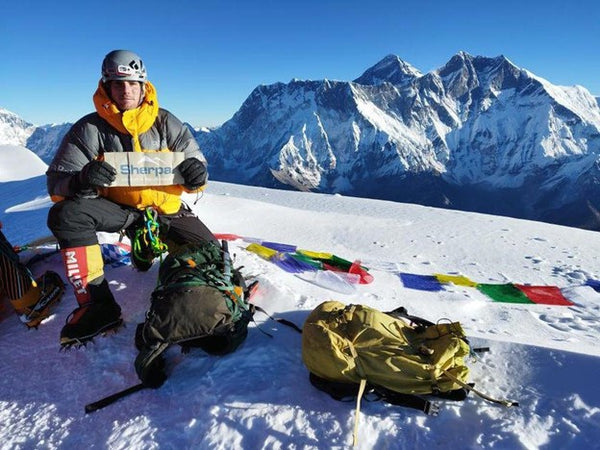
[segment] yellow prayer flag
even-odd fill
[[[246,250],[250,251],[254,253],[267,260],[271,259],[277,252],[278,251],[263,246],[255,243],[252,243],[246,247]]]
[[[479,284],[462,275],[433,274],[440,283],[450,283],[461,286],[475,287]]]
[[[324,260],[330,260],[333,256],[333,254],[324,252],[319,252],[307,250],[299,249],[297,249],[297,253],[299,253],[313,259]]]

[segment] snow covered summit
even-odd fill
[[[198,132],[197,137],[211,162],[212,179],[257,185],[353,195],[506,215],[597,229],[600,225],[592,211],[599,208],[600,109],[594,97],[585,88],[557,86],[518,67],[504,56],[491,58],[459,52],[442,67],[424,75],[394,55],[387,56],[354,81],[294,81],[257,87],[231,119],[216,130]]]

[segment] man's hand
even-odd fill
[[[117,172],[111,165],[103,161],[97,160],[92,160],[83,167],[78,176],[79,183],[82,190],[91,188],[104,187],[108,186],[115,180]]]
[[[186,159],[177,166],[177,168],[184,180],[183,186],[189,190],[195,190],[202,186],[206,183],[207,175],[207,170],[205,164],[197,158],[193,157]]]

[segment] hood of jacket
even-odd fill
[[[103,81],[99,81],[97,89],[93,96],[93,100],[96,110],[100,116],[116,129],[121,132],[131,135],[134,141],[134,151],[142,151],[139,139],[139,134],[143,133],[151,128],[157,118],[159,107],[156,91],[153,85],[149,82],[145,82],[144,95],[141,105],[134,109],[125,111],[120,111],[115,103],[109,96],[104,87]]]

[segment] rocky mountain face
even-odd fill
[[[557,86],[513,64],[503,56],[489,58],[460,52],[439,69],[424,74],[394,55],[387,56],[353,81],[300,81],[257,86],[231,119],[218,128],[195,130],[195,136],[208,159],[211,179],[244,184],[368,197],[440,207],[497,214],[600,230],[600,105],[585,88]],[[0,108],[0,143],[25,145],[48,163],[70,125],[36,127]]]
[[[27,140],[25,146],[31,150],[47,163],[51,161],[64,136],[69,130],[72,124],[68,123],[57,125],[46,125],[37,127]]]
[[[600,109],[596,99],[583,87],[558,87],[513,64],[505,57],[476,57],[460,52],[439,69],[425,74],[391,54],[353,81],[294,81],[257,87],[233,117],[218,129],[197,131],[196,136],[210,163],[210,172],[213,179],[238,183],[360,196],[505,215],[600,230],[600,140]]]

